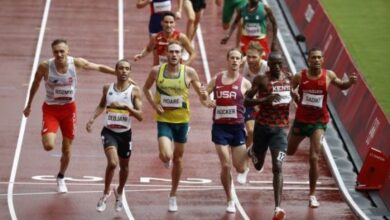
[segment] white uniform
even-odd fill
[[[131,120],[130,113],[128,110],[112,108],[109,107],[112,102],[120,102],[124,103],[131,108],[135,107],[131,99],[132,95],[133,85],[130,85],[126,90],[119,92],[114,89],[114,83],[110,84],[110,85],[106,95],[106,112],[104,120],[104,126],[109,129],[115,132],[121,133],[127,131],[131,129]]]
[[[77,80],[77,75],[73,57],[67,56],[67,62],[68,68],[66,73],[59,73],[56,68],[53,58],[49,60],[49,65],[48,78],[45,82],[46,93],[46,97],[45,102],[49,105],[62,105],[70,103],[75,100],[75,96]]]
[[[268,66],[266,61],[265,60],[261,60],[260,63],[260,68],[258,72],[256,73],[251,72],[249,68],[249,66],[247,62],[244,63],[243,72],[243,76],[247,79],[252,83],[254,78],[258,75],[264,75],[267,70],[268,72]]]

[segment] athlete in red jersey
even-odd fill
[[[166,12],[163,16],[162,23],[163,31],[151,37],[147,46],[143,49],[141,53],[134,55],[134,61],[137,61],[145,56],[154,50],[156,50],[156,53],[154,53],[154,58],[153,65],[158,65],[162,63],[167,63],[167,46],[170,41],[179,41],[184,49],[189,53],[189,58],[182,64],[189,65],[196,57],[196,53],[191,44],[187,36],[181,32],[175,31],[175,26],[176,24],[175,19],[175,15],[171,12]]]
[[[283,186],[282,165],[284,159],[287,146],[287,132],[289,121],[288,121],[291,98],[291,74],[281,70],[282,60],[282,56],[280,52],[272,51],[269,56],[268,65],[270,70],[263,75],[258,75],[254,78],[252,88],[246,93],[245,100],[245,105],[250,106],[259,105],[260,109],[259,113],[256,118],[256,122],[254,128],[253,145],[248,152],[251,157],[255,167],[258,171],[262,170],[268,148],[270,149],[272,159],[273,181],[275,202],[274,219],[284,219],[285,211],[280,208],[282,190]],[[256,98],[254,96],[258,94]]]
[[[236,179],[240,183],[245,183],[247,174],[249,170],[247,167],[246,144],[246,139],[244,119],[244,99],[243,95],[250,89],[251,83],[239,73],[242,55],[238,49],[232,49],[227,52],[228,70],[218,74],[208,83],[207,90],[208,93],[214,92],[214,100],[204,104],[210,107],[214,107],[213,115],[212,140],[213,141],[220,160],[221,168],[220,178],[227,197],[227,206],[226,211],[232,213],[236,211],[231,191],[231,184],[232,180],[231,173],[231,162],[239,174]]]
[[[327,93],[329,85],[332,84],[342,90],[348,89],[357,82],[357,77],[355,73],[350,75],[348,80],[340,80],[333,71],[321,68],[324,61],[322,50],[315,48],[310,50],[308,60],[309,66],[309,70],[304,70],[294,76],[292,82],[292,86],[294,90],[299,86],[298,93],[294,92],[295,96],[294,99],[298,106],[295,120],[288,137],[288,142],[287,155],[293,155],[296,151],[301,141],[306,137],[310,137],[310,166],[309,177],[310,183],[309,206],[315,208],[320,205],[315,196],[316,183],[318,178],[318,159],[324,138],[324,133],[326,129],[326,125],[329,120],[329,114],[326,105]]]

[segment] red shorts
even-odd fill
[[[240,39],[240,46],[241,52],[245,55],[248,49],[249,43],[252,41],[259,42],[259,44],[263,47],[264,51],[264,55],[263,58],[268,58],[269,52],[270,54],[270,49],[268,43],[267,37],[260,39],[259,39],[256,37],[241,36]]]
[[[42,105],[43,119],[41,134],[43,135],[47,133],[56,133],[59,126],[61,129],[63,137],[65,137],[73,140],[75,135],[76,113],[76,106],[75,102],[63,105],[49,105],[45,103]]]

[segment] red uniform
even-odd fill
[[[222,80],[223,73],[221,73],[217,76],[215,84],[214,91],[216,102],[216,106],[213,111],[213,119],[215,124],[239,124],[244,123],[244,116],[245,108],[243,104],[244,102],[244,96],[241,91],[241,85],[244,77],[240,75],[238,79],[233,83],[229,85],[223,85]]]
[[[289,123],[289,108],[291,100],[291,83],[290,78],[287,74],[282,72],[284,78],[280,80],[272,79],[271,81],[270,72],[266,72],[266,74],[270,80],[267,85],[267,91],[259,92],[258,98],[266,97],[272,94],[279,94],[281,98],[277,101],[270,103],[260,103],[260,110],[256,118],[257,123],[263,125],[267,125],[271,127],[288,127]]]
[[[327,73],[326,69],[323,69],[319,78],[315,80],[308,79],[308,71],[304,69],[301,73],[301,78],[298,92],[300,96],[300,101],[297,108],[295,121],[302,123],[313,124],[318,123],[322,123],[326,124],[329,120],[329,113],[326,106],[327,100],[327,84],[326,86]]]
[[[156,50],[156,54],[158,58],[159,64],[166,63],[167,63],[167,47],[169,43],[169,41],[176,40],[178,41],[180,37],[180,33],[179,31],[175,31],[171,34],[173,35],[168,39],[164,36],[163,32],[160,32],[156,35],[155,40]]]

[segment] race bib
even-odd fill
[[[130,120],[129,111],[125,110],[115,109],[107,109],[106,116],[106,123],[107,127],[112,128],[130,129]]]
[[[58,86],[54,88],[54,98],[57,99],[64,99],[62,98],[72,99],[74,94],[74,90],[72,86]]]
[[[322,106],[324,95],[318,95],[307,93],[303,93],[302,101],[302,105],[312,106],[320,108],[322,108]]]
[[[215,115],[215,119],[228,118],[232,118],[236,119],[237,117],[237,106],[216,106]]]
[[[260,24],[256,23],[247,23],[245,26],[246,35],[249,36],[260,36],[261,34],[261,28]]]
[[[159,64],[167,63],[168,61],[168,60],[167,56],[159,55]]]
[[[183,97],[181,96],[168,96],[161,94],[161,96],[160,103],[162,107],[175,108],[181,108],[183,104]]]
[[[282,91],[280,92],[273,92],[273,94],[279,94],[280,96],[280,100],[272,102],[273,107],[275,105],[285,104],[289,104],[291,101],[292,100],[290,91]]]
[[[166,12],[171,11],[171,1],[169,0],[168,1],[158,2],[154,2],[153,5],[154,12],[157,13]]]

